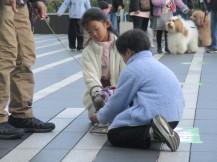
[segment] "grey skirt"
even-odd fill
[[[150,27],[154,30],[165,30],[165,25],[168,20],[173,16],[173,12],[169,11],[168,12],[164,14],[164,15],[160,17],[158,16],[153,16],[151,19],[151,23]]]

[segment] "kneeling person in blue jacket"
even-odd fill
[[[118,50],[126,64],[127,65],[120,76],[117,88],[115,92],[108,101],[103,108],[101,108],[97,114],[91,117],[93,120],[102,124],[112,123],[109,127],[108,136],[109,142],[115,146],[148,149],[151,144],[151,139],[159,140],[167,144],[171,151],[176,151],[178,148],[180,143],[180,139],[177,133],[173,130],[182,118],[185,102],[179,81],[172,71],[153,57],[151,52],[149,51],[150,43],[148,38],[144,32],[138,29],[133,29],[122,34],[117,40],[116,44]]]

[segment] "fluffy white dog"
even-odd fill
[[[187,21],[183,20],[180,16],[173,16],[166,24],[166,29],[168,32],[168,48],[172,54],[184,54],[185,52],[189,52],[193,53],[197,52],[198,46],[198,31],[193,21]]]

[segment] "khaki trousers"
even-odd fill
[[[27,5],[26,6],[18,9],[18,13],[14,13],[11,7],[3,5],[1,0],[0,2],[0,122],[4,122],[8,120],[8,115],[5,109],[9,100],[9,111],[14,117],[19,118],[29,118],[33,117],[32,108],[34,81],[33,74],[30,68],[35,62],[35,47],[33,38],[33,34],[31,30],[31,25],[29,19],[29,15]]]

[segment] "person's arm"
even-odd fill
[[[97,114],[97,120],[102,124],[104,124],[111,123],[117,115],[128,108],[128,106],[133,100],[140,87],[139,82],[139,78],[135,76],[133,72],[132,72],[127,69],[125,69],[122,73],[119,79],[118,85],[114,95],[111,96],[103,108],[101,108]]]
[[[82,53],[82,65],[84,69],[82,70],[84,78],[85,83],[88,90],[89,88],[89,90],[93,87],[97,85],[102,86],[100,79],[102,79],[98,76],[98,72],[96,71],[100,70],[96,68],[100,68],[100,65],[96,65],[97,63],[96,58],[94,58],[90,56],[94,54],[92,53],[88,53],[88,51],[84,50]]]
[[[71,6],[70,5],[71,0],[65,0],[62,4],[58,10],[57,15],[60,16],[64,13],[67,8]]]
[[[180,0],[176,0],[174,1],[176,6],[182,10],[182,12],[186,14],[187,12],[188,14],[189,9],[187,5],[182,2],[184,1]]]
[[[166,0],[151,0],[151,1],[153,5],[153,6],[160,7],[164,7],[166,4]]]

